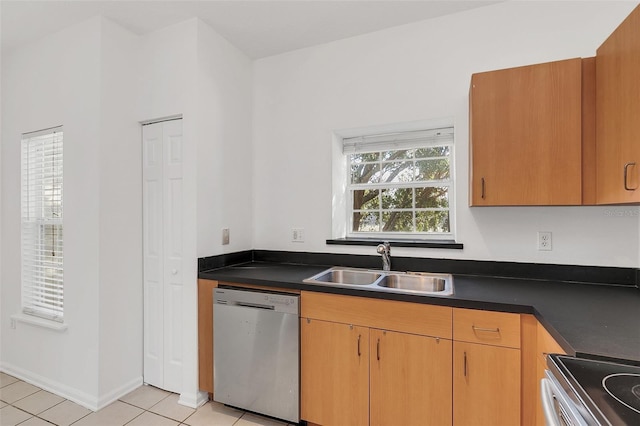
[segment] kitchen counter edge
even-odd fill
[[[245,284],[364,297],[474,309],[478,309],[534,315],[551,335],[569,355],[612,361],[622,360],[640,365],[640,308],[640,292],[639,288],[578,283],[479,276],[454,275],[454,294],[449,296],[402,294],[358,289],[325,286],[302,282],[307,278],[326,269],[330,266],[259,262],[249,262],[217,269],[198,272],[199,279],[214,280],[224,284]]]

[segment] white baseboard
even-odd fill
[[[208,392],[197,391],[196,393],[181,393],[179,399],[178,404],[186,406],[194,409],[199,407],[205,404],[208,400]]]
[[[142,375],[136,378],[103,396],[99,398],[98,403],[98,409],[103,408],[125,395],[141,386],[143,384],[143,380]]]
[[[95,412],[140,386],[143,382],[141,376],[118,388],[110,392],[106,395],[100,398],[64,384],[7,363],[0,363],[0,371],[4,372],[19,379],[71,401]]]

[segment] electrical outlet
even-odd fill
[[[227,245],[230,243],[230,239],[229,228],[223,228],[222,231],[222,243],[223,245]]]
[[[304,229],[302,228],[292,228],[292,242],[304,242]]]
[[[541,251],[551,251],[552,249],[552,233],[550,232],[544,232],[540,231],[537,233],[538,241],[538,250]]]
[[[16,329],[16,320],[15,318],[11,318],[10,321],[10,328],[12,329]]]

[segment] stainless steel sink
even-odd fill
[[[398,293],[406,293],[420,295],[434,295],[447,296],[453,294],[453,277],[449,274],[437,274],[418,272],[390,272],[355,268],[333,267],[304,280],[305,283],[319,284],[337,287],[350,288],[356,288],[364,290],[393,292]]]
[[[347,285],[354,285],[358,286],[363,285],[370,285],[375,283],[383,277],[383,274],[375,271],[353,268],[347,268],[335,267],[324,271],[312,277],[305,280],[305,282],[328,283]]]
[[[452,279],[451,275],[445,274],[411,273],[389,273],[384,279],[377,283],[378,286],[386,288],[415,292],[430,293],[441,293],[452,294]]]

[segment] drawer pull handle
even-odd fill
[[[376,347],[377,359],[379,362],[380,358],[380,340],[378,337],[377,342],[377,349]]]
[[[357,353],[360,358],[361,355],[361,345],[360,347],[361,341],[361,335],[358,335],[357,348]]]
[[[485,199],[485,180],[483,176],[481,179],[481,198],[484,199]]]
[[[472,325],[472,330],[473,328],[474,332],[480,331],[481,332],[489,332],[500,333],[500,329],[498,327],[494,328],[489,328],[477,327],[474,325]]]
[[[634,162],[629,162],[624,165],[624,189],[628,191],[633,191],[637,189],[638,189],[638,187],[632,188],[628,186],[628,170],[629,166],[634,166],[637,164]]]

